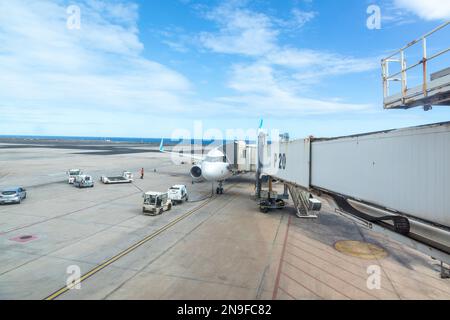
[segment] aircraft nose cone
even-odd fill
[[[224,177],[227,173],[223,166],[223,163],[204,163],[203,168],[203,175],[206,180],[214,181],[219,180],[224,178]]]

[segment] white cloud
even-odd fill
[[[214,33],[212,32],[204,32],[200,34],[200,41],[204,47],[218,53],[239,54],[258,57],[274,51],[278,50],[278,36],[283,32],[298,30],[317,16],[317,12],[307,11],[303,11],[296,8],[292,9],[292,18],[285,20],[272,17],[265,14],[252,11],[241,6],[233,2],[228,2],[206,13],[205,17],[219,25],[219,31]]]
[[[394,2],[397,7],[405,9],[415,14],[423,19],[428,20],[437,20],[450,19],[450,0],[394,0]]]
[[[297,28],[301,28],[302,27],[307,23],[314,19],[317,15],[317,12],[307,11],[303,11],[296,8],[292,10],[292,13],[294,17],[294,21],[296,25]]]
[[[290,47],[280,44],[280,35],[287,30],[291,31],[302,27],[318,15],[313,12],[309,12],[292,9],[292,20],[283,20],[231,4],[226,4],[212,10],[205,16],[218,24],[219,30],[215,33],[203,33],[200,38],[203,46],[211,51],[244,56],[253,60],[247,63],[233,64],[229,77],[228,87],[238,92],[233,96],[220,98],[220,102],[239,105],[241,109],[245,110],[250,106],[256,110],[271,113],[284,111],[290,113],[327,113],[342,110],[359,110],[370,107],[366,105],[339,103],[333,98],[325,98],[313,99],[305,97],[305,91],[309,91],[309,86],[320,81],[325,77],[369,71],[378,68],[379,57],[361,59],[328,52]]]
[[[227,84],[237,94],[202,100],[194,94],[193,84],[184,76],[168,67],[144,57],[144,44],[139,40],[138,19],[138,8],[134,3],[119,1],[81,0],[76,2],[81,8],[81,30],[68,30],[66,24],[68,0],[0,0],[0,129],[0,133],[78,134],[110,134],[131,135],[137,132],[146,132],[147,128],[136,129],[137,125],[153,127],[153,117],[207,117],[212,115],[247,116],[256,114],[293,115],[336,112],[343,110],[361,110],[369,107],[362,104],[350,104],[331,98],[310,99],[304,93],[305,86],[323,76],[365,71],[373,67],[370,60],[347,57],[336,54],[283,46],[278,43],[283,23],[267,15],[250,11],[242,7],[222,6],[208,14],[207,18],[217,23],[219,28],[217,33],[203,33],[200,38],[204,47],[214,52],[242,55],[251,62],[233,64]],[[294,16],[292,26],[299,26],[313,19],[312,14]],[[187,47],[169,43],[177,50],[184,51]]]
[[[279,48],[279,50],[272,52],[265,57],[270,64],[281,66],[297,71],[301,71],[305,76],[304,78],[309,77],[309,75],[316,77],[318,79],[324,76],[342,75],[345,74],[363,72],[372,70],[378,67],[379,58],[369,58],[359,59],[334,53],[307,49],[285,48]]]
[[[228,86],[237,91],[239,95],[224,97],[220,97],[219,102],[234,105],[243,112],[249,111],[249,108],[274,116],[279,116],[281,113],[285,115],[298,115],[332,113],[344,110],[351,111],[359,111],[368,109],[372,106],[364,104],[351,104],[338,101],[340,99],[323,99],[309,98],[297,93],[303,86],[301,82],[294,78],[288,73],[278,70],[267,64],[258,62],[251,65],[238,64],[233,66]]]
[[[207,14],[206,18],[219,24],[220,29],[218,33],[201,33],[200,40],[205,47],[215,52],[234,54],[242,54],[250,56],[260,56],[274,49],[278,32],[272,28],[272,22],[270,18],[263,14],[256,13],[246,9],[236,8],[229,4],[216,8]]]
[[[68,3],[63,1],[0,0],[0,98],[0,109],[2,114],[12,109],[25,110],[22,121],[51,123],[54,115],[64,113],[68,125],[76,117],[88,117],[95,112],[103,111],[106,119],[110,111],[151,114],[164,110],[183,110],[185,106],[182,98],[191,94],[191,84],[184,76],[156,62],[146,59],[142,56],[143,46],[138,37],[137,21],[138,9],[136,5],[117,1],[108,2],[88,0],[76,3],[81,7],[81,30],[69,30],[66,26],[67,15],[66,10]],[[7,124],[0,120],[0,127]]]

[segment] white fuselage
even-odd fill
[[[213,162],[203,161],[200,166],[202,170],[202,175],[205,180],[210,181],[222,181],[232,176],[232,171],[228,168],[230,167],[229,163],[225,162]]]
[[[198,165],[194,166],[191,170],[191,176],[195,179],[203,179],[207,181],[217,182],[222,182],[233,175],[229,164],[224,153],[216,149],[209,152],[201,161]]]
[[[217,148],[208,152],[207,156],[196,156],[192,155],[186,157],[190,157],[193,160],[198,161],[198,164],[194,165],[190,170],[190,174],[193,179],[193,182],[203,180],[214,182],[219,182],[221,187],[222,182],[233,175],[233,172],[230,164],[227,160],[226,155],[221,151]],[[168,152],[164,151],[163,142],[162,139],[160,147],[160,152],[173,154],[179,156],[179,153],[172,152]]]

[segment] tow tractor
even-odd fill
[[[131,172],[125,171],[124,171],[122,175],[123,176],[111,176],[109,177],[105,176],[101,176],[100,181],[105,184],[115,184],[132,183],[133,181],[133,175]]]
[[[259,203],[260,211],[267,214],[271,210],[284,209],[286,205],[285,200],[289,199],[289,196],[286,185],[283,194],[278,194],[275,190],[274,192],[272,187],[273,181],[271,177],[267,177],[269,186],[268,190],[260,190],[260,199]]]
[[[259,204],[260,208],[260,212],[267,213],[271,210],[280,209],[278,210],[284,209],[286,205],[285,201],[289,197],[283,194],[279,194],[275,191],[270,191],[264,190],[262,191],[261,192],[261,199]]]
[[[297,210],[297,217],[302,218],[316,218],[318,217],[316,213],[321,211],[322,207],[322,202],[316,199],[307,191],[300,189],[289,184],[284,183],[284,192],[281,194],[273,190],[273,178],[269,176],[264,178],[268,180],[268,190],[259,189],[257,196],[259,195],[259,205],[261,213],[267,213],[271,210],[284,209],[286,205],[286,200],[288,200],[290,194],[295,207]],[[258,188],[261,188],[261,184],[264,179],[260,180]]]
[[[79,169],[69,169],[71,170],[67,171],[68,178],[68,182],[69,184],[73,184],[75,181],[76,177],[82,175],[82,171]]]
[[[148,192],[143,195],[144,200],[143,207],[143,212],[144,214],[153,216],[160,215],[165,211],[170,211],[172,208],[172,202],[169,198],[168,193],[154,192]]]

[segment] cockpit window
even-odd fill
[[[217,157],[213,157],[209,156],[207,157],[206,157],[205,161],[208,162],[223,162],[223,157],[221,156]]]

